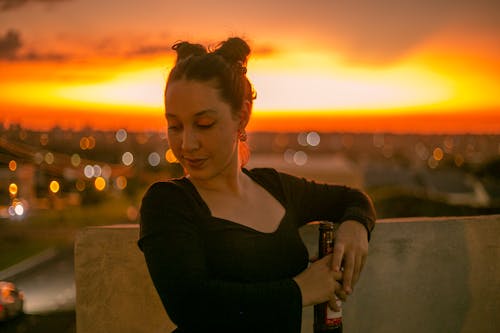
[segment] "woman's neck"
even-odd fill
[[[243,196],[245,193],[244,189],[247,178],[239,166],[236,168],[226,169],[225,171],[215,177],[208,179],[197,179],[187,176],[193,184],[194,184],[198,191],[202,191],[208,193],[214,193],[212,192],[231,194],[237,196]]]

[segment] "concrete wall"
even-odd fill
[[[81,230],[77,235],[75,243],[76,320],[78,333],[133,333],[137,332],[165,333],[170,332],[176,327],[168,318],[149,276],[142,252],[137,247],[138,225],[117,225],[108,227],[92,227]]]
[[[351,333],[431,332],[436,333],[480,332],[500,333],[500,215],[462,218],[408,219],[380,220],[372,237],[368,261],[354,294],[344,306],[344,331]],[[78,234],[75,246],[75,265],[77,300],[77,333],[171,332],[175,326],[169,320],[154,289],[141,253],[136,245],[139,230],[135,224],[118,226],[85,228]],[[316,225],[304,227],[301,231],[307,247],[314,251],[317,234]],[[312,312],[310,308],[303,311],[303,333],[312,332]]]

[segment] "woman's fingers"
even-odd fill
[[[339,272],[341,268],[342,262],[344,255],[344,244],[339,242],[334,245],[332,263],[332,269],[335,271]]]
[[[340,312],[341,310],[341,302],[338,301],[334,295],[328,302],[328,306],[335,312]]]
[[[355,268],[355,257],[353,253],[349,251],[344,257],[344,264],[343,279],[343,283],[344,289],[348,295],[349,294],[352,293],[352,281]]]

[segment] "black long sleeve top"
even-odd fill
[[[293,333],[300,332],[302,311],[301,292],[293,278],[308,266],[308,254],[298,232],[299,227],[311,221],[324,220],[339,222],[356,219],[366,227],[369,235],[375,224],[375,213],[370,199],[360,191],[343,186],[320,184],[268,169],[241,169],[279,201],[285,209],[285,214],[276,230],[270,233],[264,233],[232,221],[214,217],[190,180],[185,177],[152,184],[142,200],[139,247],[143,251],[152,280],[166,310],[180,332],[198,333],[251,332],[272,332]]]

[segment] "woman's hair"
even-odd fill
[[[242,39],[237,37],[232,37],[220,43],[212,50],[208,50],[200,44],[193,44],[184,41],[175,43],[171,48],[177,52],[177,57],[175,65],[169,74],[165,90],[165,95],[170,83],[180,80],[190,80],[204,82],[213,82],[223,101],[229,104],[231,108],[232,114],[235,118],[240,117],[240,112],[245,101],[250,102],[250,110],[256,95],[251,84],[246,75],[246,69],[247,59],[250,53],[250,48],[246,42]],[[240,142],[240,161],[243,165],[247,162],[249,153],[245,142]]]
[[[216,84],[216,88],[220,91],[220,97],[231,106],[233,112],[238,115],[245,100],[251,103],[256,96],[251,84],[246,75],[246,69],[247,59],[250,53],[250,48],[246,42],[240,38],[236,37],[232,37],[223,42],[219,43],[214,50],[207,51],[201,44],[192,44],[188,42],[178,42],[171,47],[177,54],[176,64],[169,74],[166,90],[169,83],[182,79],[199,81],[204,82],[212,81]]]

